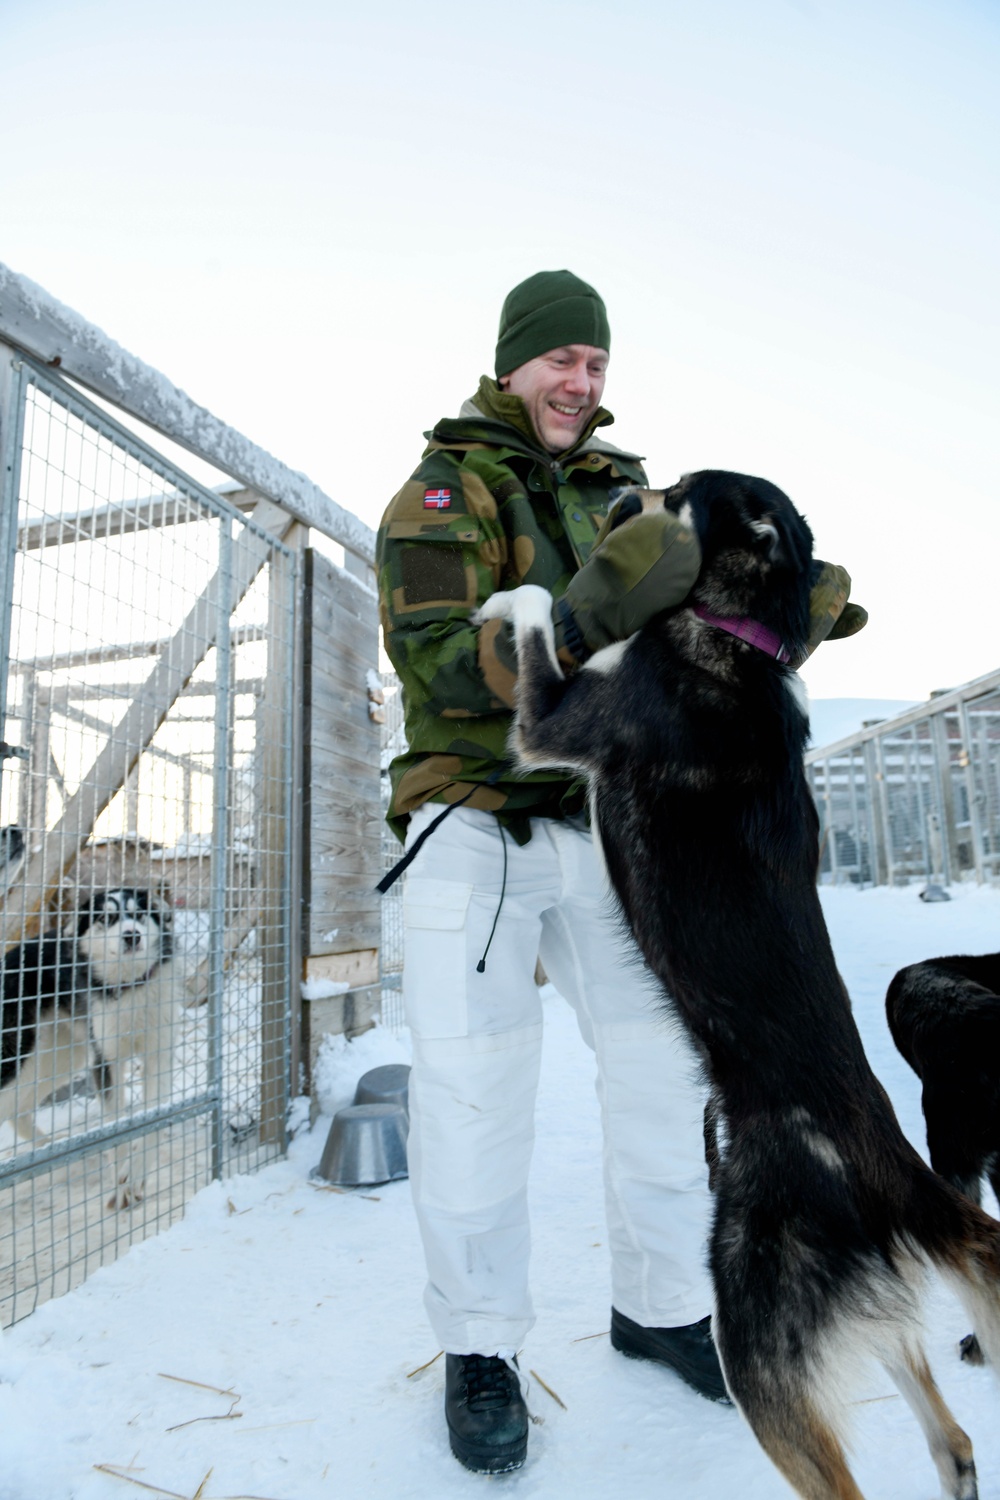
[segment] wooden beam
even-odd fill
[[[89,665],[159,655],[168,644],[170,637],[151,641],[100,645],[69,652],[47,654],[39,657],[10,661],[10,672],[41,670],[51,672]],[[232,629],[230,641],[232,647],[249,642],[266,639],[266,627],[258,624],[249,624]]]
[[[46,690],[44,696],[51,710],[60,713],[66,713],[75,706],[86,702],[131,700],[144,686],[146,679],[130,680],[111,683],[74,683]],[[200,681],[187,684],[180,696],[186,701],[198,698],[214,698],[215,692],[214,683]],[[236,696],[257,696],[262,690],[262,678],[236,678],[231,691]],[[212,722],[211,716],[197,718],[185,716],[184,722]],[[106,730],[109,725],[100,723],[101,730]]]
[[[303,524],[314,527],[370,564],[374,557],[374,535],[369,527],[343,508],[303,474],[295,472],[186,396],[179,388],[33,282],[0,264],[0,338],[142,421],[177,444],[284,507]]]
[[[33,550],[49,546],[115,537],[155,528],[206,521],[206,510],[201,500],[192,500],[182,492],[175,491],[92,508],[88,511],[68,512],[64,515],[44,518],[20,526],[18,530],[18,546],[20,550]],[[247,489],[225,494],[224,499],[245,514],[250,512],[260,497]]]

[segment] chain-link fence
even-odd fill
[[[214,1176],[255,1167],[283,1151],[289,1074],[290,858],[296,555],[281,543],[274,505],[262,501],[250,515],[192,480],[56,376],[0,345],[4,483],[0,513],[0,683],[5,694],[0,799],[0,918],[4,926],[2,1072],[0,1083],[0,1321],[11,1321],[178,1216],[193,1193]]]
[[[873,725],[833,745],[811,751],[806,758],[807,771],[823,824],[821,879],[831,883],[904,884],[915,880],[945,883],[968,879],[991,883],[1000,879],[1000,672],[996,672],[887,721]]]

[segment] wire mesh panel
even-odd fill
[[[837,882],[872,883],[873,832],[872,827],[873,808],[869,797],[864,754],[858,746],[840,755],[816,762],[808,770],[811,787],[821,815],[821,875]]]
[[[968,732],[971,793],[970,820],[978,830],[982,862],[986,871],[994,878],[1000,876],[1000,692],[975,699],[966,705],[966,723]]]
[[[6,518],[5,707],[0,853],[3,936],[3,1074],[0,1089],[0,1317],[9,1322],[179,1215],[187,1199],[213,1176],[258,1165],[283,1151],[289,1068],[289,849],[295,557],[275,537],[171,466],[59,381],[24,361],[16,410],[20,415]]]
[[[939,794],[940,776],[929,720],[922,720],[895,733],[879,736],[893,878],[903,882],[926,875],[944,876]]]
[[[806,772],[822,821],[820,880],[904,884],[914,880],[946,882],[967,878],[1000,879],[1000,693],[995,672],[920,708],[866,729],[834,746],[807,753]]]

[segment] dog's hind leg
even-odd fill
[[[824,1353],[823,1334],[815,1332],[803,1341],[799,1318],[788,1311],[792,1298],[784,1296],[784,1306],[757,1301],[750,1279],[745,1275],[734,1285],[720,1279],[719,1263],[713,1261],[716,1301],[713,1329],[729,1391],[762,1448],[802,1500],[865,1500],[849,1469],[841,1435],[847,1424],[842,1381],[837,1379],[838,1360]],[[738,1227],[727,1230],[736,1246]],[[785,1282],[780,1278],[771,1289],[778,1293]],[[718,1249],[719,1231],[717,1222],[714,1248]]]
[[[938,1390],[922,1350],[912,1348],[896,1360],[883,1359],[884,1367],[913,1411],[924,1432],[930,1452],[941,1478],[943,1495],[950,1500],[977,1500],[978,1492],[972,1446],[969,1437],[957,1423]]]
[[[833,1428],[825,1421],[807,1397],[786,1398],[762,1405],[758,1399],[745,1406],[727,1371],[727,1382],[763,1449],[802,1500],[865,1500],[851,1474],[843,1447]]]
[[[970,1256],[964,1265],[957,1266],[938,1263],[938,1268],[961,1302],[973,1325],[974,1333],[966,1336],[960,1343],[961,1356],[966,1362],[974,1364],[990,1364],[1000,1379],[1000,1275],[995,1265],[985,1266]]]

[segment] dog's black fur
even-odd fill
[[[86,968],[78,962],[75,945],[58,935],[27,941],[10,950],[2,962],[2,1030],[0,1034],[0,1088],[12,1084],[25,1061],[34,1051],[40,1022],[57,1013],[69,1020],[86,1021],[86,995],[88,980]]]
[[[961,955],[931,959],[902,968],[891,981],[886,998],[887,1020],[897,1048],[922,1081],[922,1105],[926,1123],[928,1150],[933,1168],[978,1204],[981,1200],[981,1181],[985,1172],[996,1195],[1000,1199],[1000,953],[977,956]]]
[[[661,614],[624,645],[611,647],[566,680],[555,656],[547,594],[525,588],[491,598],[481,616],[513,618],[519,657],[518,711],[512,743],[522,764],[579,767],[590,779],[592,816],[617,898],[650,968],[704,1060],[721,1126],[711,1261],[716,1297],[713,1329],[730,1391],[777,1467],[807,1500],[859,1498],[841,1446],[849,1380],[857,1355],[875,1355],[887,1368],[923,1425],[948,1496],[967,1500],[977,1495],[971,1445],[943,1404],[922,1352],[916,1310],[927,1261],[942,1270],[962,1297],[992,1363],[1000,1365],[1000,1226],[930,1170],[902,1136],[888,1098],[867,1063],[829,940],[816,890],[818,820],[802,768],[807,722],[788,666],[683,608]],[[658,498],[696,530],[704,559],[692,600],[720,617],[749,616],[777,633],[795,661],[804,654],[809,622],[811,532],[785,495],[764,480],[709,470],[686,478]]]

